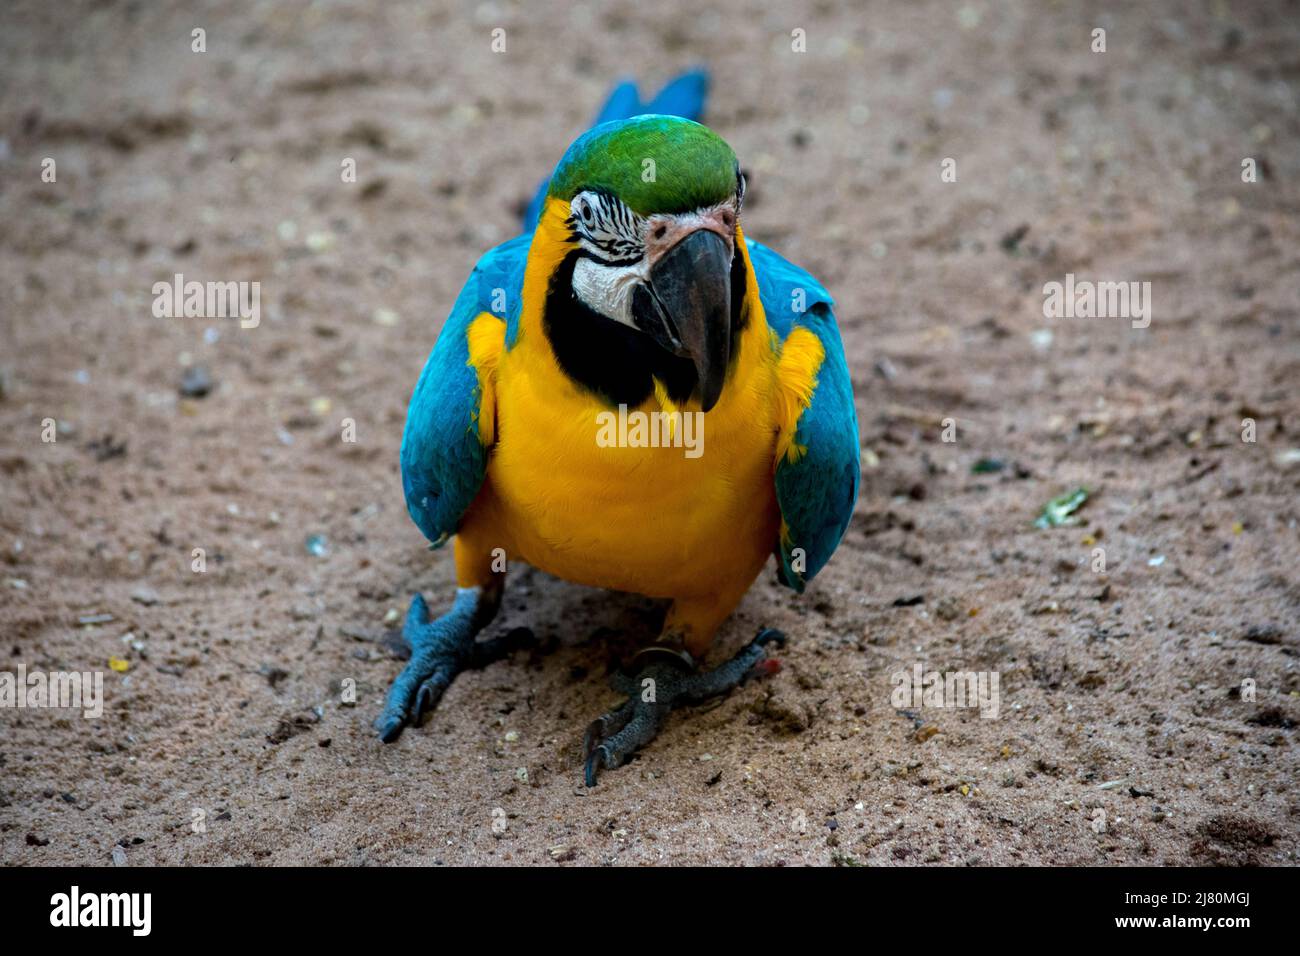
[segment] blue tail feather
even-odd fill
[[[703,114],[710,79],[704,70],[695,70],[683,74],[668,83],[646,106],[642,112],[655,114],[674,115],[688,119],[698,121]]]
[[[592,125],[598,125],[602,123],[630,117],[638,114],[642,108],[637,88],[634,82],[630,80],[624,80],[614,87]]]
[[[642,103],[635,83],[629,80],[622,81],[613,89],[592,125],[650,113],[680,116],[697,122],[703,114],[708,92],[709,78],[705,70],[699,69],[683,73],[666,84],[657,95],[647,102]],[[536,228],[544,203],[548,181],[543,181],[524,213],[524,231],[529,232]]]

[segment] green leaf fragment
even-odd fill
[[[1048,502],[1034,523],[1036,527],[1042,529],[1075,524],[1077,519],[1071,517],[1084,503],[1088,499],[1089,493],[1085,487],[1079,487]]]

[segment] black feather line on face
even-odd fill
[[[558,363],[566,376],[610,405],[638,406],[654,393],[654,378],[662,382],[671,401],[682,404],[689,400],[699,383],[692,363],[665,350],[646,334],[595,312],[577,297],[572,288],[573,272],[579,258],[595,258],[587,250],[576,249],[567,254],[551,277],[544,306],[543,328]],[[739,354],[739,337],[749,320],[746,306],[747,278],[741,254],[733,256],[731,271],[731,363],[733,368]]]
[[[639,264],[642,260],[642,255],[638,254],[629,258],[619,259],[608,259],[584,247],[578,247],[573,254],[580,259],[587,259],[605,266],[621,267]]]

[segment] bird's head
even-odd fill
[[[599,125],[578,139],[566,152],[551,179],[548,191],[572,246],[570,286],[573,299],[598,316],[628,328],[695,369],[691,392],[706,412],[719,400],[729,361],[733,329],[732,272],[744,184],[734,152],[718,135],[699,123],[672,116],[648,115]]]

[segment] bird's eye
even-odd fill
[[[729,211],[723,211],[721,218],[724,225],[729,228],[733,225],[733,214]]]
[[[663,225],[658,225],[653,231],[653,237],[656,239],[662,239],[665,235],[668,229]]]
[[[578,213],[583,222],[588,225],[592,224],[594,220],[594,213],[589,202],[585,199],[579,201],[578,209]]]

